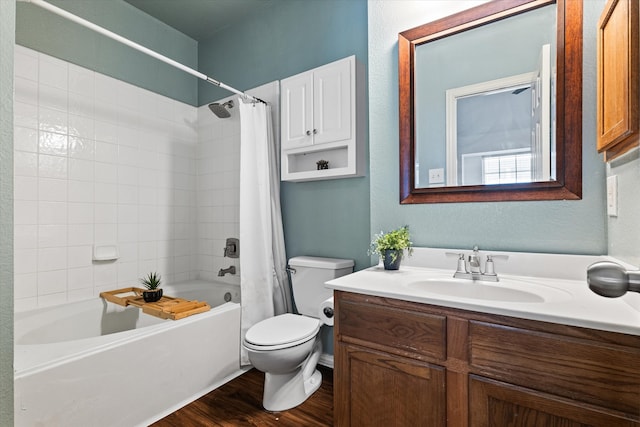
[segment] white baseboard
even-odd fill
[[[329,354],[323,353],[320,357],[318,363],[320,365],[333,369],[334,367],[334,356]]]

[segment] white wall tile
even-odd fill
[[[94,228],[93,224],[68,224],[68,246],[74,246],[91,245],[94,241]]]
[[[39,69],[38,65],[39,61],[37,52],[18,45],[16,45],[14,55],[14,71],[16,76],[34,81],[38,81],[38,73]]]
[[[117,203],[118,199],[118,186],[115,184],[95,182],[94,188],[95,192],[95,203]]]
[[[34,176],[34,177],[38,175],[38,155],[35,153],[16,151],[14,153],[14,175],[30,176]]]
[[[93,139],[95,138],[94,127],[94,121],[92,117],[88,117],[84,115],[73,114],[69,114],[68,119],[68,135],[80,138]]]
[[[69,91],[87,98],[94,99],[94,72],[73,64],[68,64],[68,71]]]
[[[38,88],[39,114],[38,121],[40,129],[55,132],[66,133],[68,124],[68,92],[51,86],[40,84]]]
[[[38,178],[31,176],[20,176],[16,175],[14,178],[14,200],[38,200]]]
[[[94,224],[94,204],[90,203],[68,203],[68,224]]]
[[[66,270],[67,266],[67,255],[66,248],[58,247],[50,247],[44,248],[42,247],[38,249],[38,272],[58,270]]]
[[[38,107],[34,105],[14,100],[14,125],[18,127],[25,127],[34,129],[38,129]]]
[[[66,179],[67,177],[68,162],[66,157],[49,155],[39,154],[38,159],[38,174],[40,177],[44,177]]]
[[[85,181],[94,181],[94,162],[89,160],[76,159],[70,158],[68,161],[68,178],[72,180]]]
[[[69,246],[67,249],[67,266],[69,269],[87,267],[93,267],[92,258],[93,249],[91,245],[87,245],[83,246]]]
[[[34,249],[38,247],[38,226],[35,224],[23,225],[19,225],[15,224],[14,227],[14,247],[18,249]]]
[[[37,297],[37,273],[28,273],[26,274],[16,274],[14,278],[14,297],[18,300],[28,298]]]
[[[196,277],[197,229],[195,208],[198,200],[197,175],[198,112],[195,108],[17,45],[16,50],[16,97],[14,105],[15,221],[14,233],[15,239],[16,284],[22,287],[16,294],[16,309],[59,304],[96,296],[100,291],[112,289],[120,284],[135,285],[139,276],[157,270],[168,284],[177,278]],[[92,258],[94,244],[119,244],[120,260],[95,263]]]
[[[67,156],[68,150],[68,139],[66,134],[45,131],[41,130],[39,133],[38,144],[38,152],[42,154],[60,156]]]
[[[43,178],[38,179],[38,192],[40,201],[46,201],[65,202],[68,200],[67,193],[67,180],[63,179]]]
[[[68,140],[68,154],[69,158],[88,160],[93,160],[95,152],[95,143],[93,140],[75,137],[76,136],[70,136]]]
[[[46,225],[62,225],[67,223],[67,202],[59,202],[39,201],[37,205],[38,207],[38,223]]]
[[[69,269],[68,272],[67,282],[69,291],[88,288],[91,289],[93,288],[93,268],[89,266],[90,267],[86,267],[71,269]]]
[[[62,60],[43,54],[39,55],[39,81],[44,84],[58,88],[67,92],[68,86],[68,63]]]
[[[14,81],[15,93],[14,100],[25,103],[33,105],[38,105],[38,86],[37,82],[27,79],[16,76]]]
[[[94,167],[95,181],[102,183],[109,183],[116,184],[118,181],[118,168],[116,164],[110,163],[95,162]]]
[[[113,203],[96,203],[94,206],[94,217],[95,223],[100,224],[106,224],[117,223],[117,204]]]
[[[34,224],[38,224],[38,201],[30,201],[14,200],[14,224],[17,225]]]
[[[62,293],[66,293],[67,283],[67,270],[56,270],[54,271],[38,272],[38,292],[39,296]]]
[[[14,129],[14,150],[19,151],[26,151],[36,153],[38,150],[38,131],[35,129],[27,128],[16,126]]]
[[[68,202],[83,202],[87,203],[94,202],[94,183],[86,181],[68,180]]]
[[[65,246],[67,245],[67,235],[68,229],[67,225],[40,225],[38,228],[37,248],[47,248]]]
[[[37,272],[38,268],[38,249],[15,249],[14,254],[14,272],[17,274],[24,274],[33,273]]]

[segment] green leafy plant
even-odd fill
[[[386,250],[400,251],[401,250],[407,250],[408,254],[411,255],[413,250],[413,244],[411,241],[408,226],[404,226],[386,233],[381,231],[380,233],[375,235],[371,243],[369,251],[368,250],[369,255],[376,254],[382,258],[385,254]],[[391,256],[394,262],[397,254],[394,252]]]
[[[161,281],[161,276],[159,275],[155,272],[151,272],[145,277],[140,279],[141,284],[148,290],[156,290],[160,287]]]

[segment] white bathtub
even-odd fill
[[[98,298],[64,305],[15,313],[15,354],[14,358],[15,426],[125,426],[148,425],[225,383],[243,372],[239,364],[240,332],[240,289],[236,286],[202,281],[191,281],[163,287],[166,295],[207,301],[212,307],[210,311],[175,321],[155,318],[134,307],[125,308]]]

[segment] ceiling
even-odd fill
[[[124,0],[128,3],[199,42],[210,39],[219,31],[230,25],[240,22],[245,17],[269,6],[273,5],[276,0]]]

